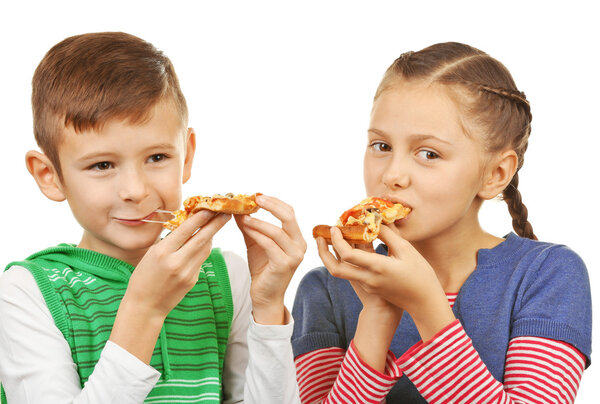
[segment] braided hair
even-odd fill
[[[384,91],[391,87],[400,80],[419,80],[426,83],[438,83],[446,85],[466,120],[463,125],[468,134],[473,130],[483,134],[485,146],[488,152],[498,152],[511,147],[518,156],[517,170],[509,184],[502,192],[502,198],[507,204],[515,232],[523,237],[537,239],[528,220],[528,213],[518,189],[519,180],[518,171],[522,167],[530,133],[532,116],[529,103],[524,93],[518,90],[510,73],[503,64],[482,51],[468,45],[454,42],[436,44],[417,52],[407,52],[399,56],[387,70],[375,94],[375,100]]]

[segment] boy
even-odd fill
[[[103,403],[178,402],[299,402],[290,340],[293,322],[283,304],[284,291],[307,249],[291,208],[273,197],[256,198],[259,205],[283,222],[281,228],[248,216],[235,217],[247,244],[249,269],[240,257],[211,248],[212,237],[231,217],[202,210],[160,241],[161,225],[141,221],[152,218],[156,209],[176,210],[181,204],[181,185],[190,178],[195,146],[195,132],[187,126],[187,106],[170,60],[146,41],[124,33],[98,33],[69,37],[49,50],[34,74],[32,99],[35,137],[43,153],[31,151],[26,154],[27,167],[44,195],[54,201],[66,200],[84,232],[79,245],[62,244],[33,255],[25,261],[9,264],[0,281],[0,379],[6,394],[2,401],[12,403],[69,402]]]

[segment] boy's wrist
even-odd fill
[[[159,311],[150,309],[129,299],[125,296],[120,304],[110,337],[108,338],[113,342],[129,352],[145,363],[149,364],[158,337],[166,316],[162,315]]]
[[[271,303],[267,305],[253,305],[252,313],[254,320],[257,324],[268,325],[282,325],[287,324],[286,317],[286,309],[283,301],[275,303]]]

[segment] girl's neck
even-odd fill
[[[412,243],[419,252],[430,264],[436,273],[442,287],[446,293],[457,293],[465,281],[476,268],[477,264],[477,251],[483,248],[492,248],[500,244],[503,240],[484,231],[477,221],[477,226],[469,226],[469,228],[456,228],[430,239]]]

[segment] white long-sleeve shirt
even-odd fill
[[[11,404],[48,403],[142,403],[160,377],[160,373],[111,341],[107,342],[92,374],[82,389],[68,343],[56,326],[42,295],[31,273],[23,267],[14,267],[0,276],[0,378]],[[293,328],[293,321],[288,313],[287,325],[268,326],[255,323],[251,314],[250,283],[249,271],[245,260],[230,252],[223,252],[228,269],[234,308],[223,373],[224,403],[300,403],[290,340]]]

